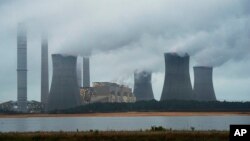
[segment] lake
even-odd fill
[[[76,131],[77,129],[80,131],[85,131],[93,129],[94,130],[133,130],[148,129],[152,126],[162,126],[166,128],[171,128],[177,130],[190,130],[191,127],[193,127],[197,130],[229,130],[229,124],[250,124],[250,116],[237,116],[227,115],[225,116],[153,116],[149,117],[145,116],[139,117],[42,117],[20,118],[0,118],[0,132],[8,132],[12,131],[17,132],[40,131]]]

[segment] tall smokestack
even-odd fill
[[[82,87],[82,63],[77,63],[77,79],[79,87]],[[79,56],[78,60],[79,62],[79,58],[80,58]]]
[[[17,98],[18,110],[22,112],[26,112],[27,110],[27,37],[26,28],[24,24],[20,23],[19,25],[18,23],[17,36]]]
[[[197,66],[193,68],[194,70],[194,89],[193,91],[195,96],[197,100],[202,101],[216,101],[216,98],[213,86],[213,82],[212,77],[213,69],[212,67],[202,66]]]
[[[48,99],[49,89],[49,80],[48,63],[48,42],[47,35],[43,34],[42,36],[41,51],[41,102],[44,104],[46,104]]]
[[[87,57],[83,57],[83,87],[90,87],[90,73],[89,58]]]
[[[52,55],[53,69],[53,73],[51,87],[48,101],[48,105],[46,107],[48,112],[49,111],[50,111],[58,109],[65,109],[77,106],[80,104],[80,89],[77,82],[76,66],[76,62],[77,58],[74,56],[66,56],[58,54],[54,54]]]
[[[144,71],[138,72],[140,71],[135,71],[134,76],[134,92],[133,92],[136,98],[136,101],[140,101],[153,100],[154,98],[152,87],[151,80],[151,72]]]
[[[189,56],[187,53],[182,56],[181,56],[176,53],[166,53],[164,54],[165,58],[165,77],[162,95],[161,96],[161,100],[191,100],[194,98],[192,92],[192,88],[190,79],[189,68]]]

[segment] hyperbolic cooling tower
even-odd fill
[[[77,106],[80,104],[80,90],[77,82],[76,65],[76,59],[78,59],[74,56],[66,56],[58,54],[54,54],[52,55],[53,69],[53,73],[51,87],[48,101],[47,110],[48,111],[54,110],[57,109],[65,109]]]
[[[141,71],[135,71],[134,74],[134,92],[133,92],[136,98],[136,101],[143,101],[150,100],[154,99],[153,90],[152,91],[151,76],[151,72],[143,71],[139,72]]]
[[[216,101],[216,98],[214,90],[213,85],[212,75],[213,69],[212,67],[202,66],[197,66],[195,67],[194,68],[194,89],[193,91],[196,98],[196,100],[203,101]]]
[[[183,56],[181,56],[176,53],[166,53],[164,54],[165,58],[165,77],[162,95],[161,96],[161,100],[192,100],[194,97],[192,93],[192,88],[190,79],[189,68],[189,56],[186,52]]]
[[[22,112],[26,112],[27,110],[27,40],[26,29],[24,24],[18,24],[17,35],[17,98],[18,110]]]
[[[87,57],[83,57],[83,87],[90,87],[90,71],[89,62],[89,58]]]
[[[48,42],[47,35],[43,34],[42,36],[41,51],[41,102],[44,104],[46,104],[48,99],[49,91],[49,78],[48,61]]]

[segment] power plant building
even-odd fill
[[[47,35],[42,34],[44,35],[42,35],[41,52],[41,103],[46,104],[48,99],[49,91],[49,78],[48,61],[48,42]]]
[[[48,105],[46,107],[48,112],[49,111],[50,111],[58,109],[66,109],[74,107],[80,105],[80,89],[77,81],[76,66],[77,61],[77,57],[73,56],[69,56],[58,54],[54,54],[52,55],[53,69],[53,73],[52,80],[49,97],[48,101]]]
[[[161,97],[161,101],[166,100],[194,100],[194,97],[192,93],[192,88],[190,79],[189,68],[189,55],[186,53],[182,56],[176,53],[166,53],[164,54],[165,60],[165,77],[163,89]]]
[[[196,98],[196,100],[201,101],[216,101],[216,98],[214,90],[212,77],[213,69],[212,67],[202,66],[195,66],[197,67],[193,67],[194,71],[194,87],[193,92]]]
[[[117,84],[116,83],[106,82],[93,82],[93,87],[85,87],[81,88],[81,92],[80,92],[82,103],[83,104],[101,102],[107,102],[112,103],[114,102],[119,103],[123,102],[128,103],[137,101],[136,100],[136,99],[132,92],[132,89],[126,86]]]
[[[87,57],[83,57],[83,87],[90,87],[90,71],[89,58]]]
[[[143,71],[135,71],[134,74],[134,92],[133,92],[135,96],[137,101],[142,101],[153,100],[154,98],[152,87],[151,80],[151,72]]]
[[[20,23],[19,25],[18,23],[17,34],[17,102],[18,110],[21,112],[26,112],[27,110],[27,37],[26,28],[24,24]]]

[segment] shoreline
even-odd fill
[[[56,117],[137,117],[144,116],[142,117],[153,116],[250,116],[250,112],[118,112],[116,113],[92,113],[74,114],[0,114],[0,118],[34,118]]]

